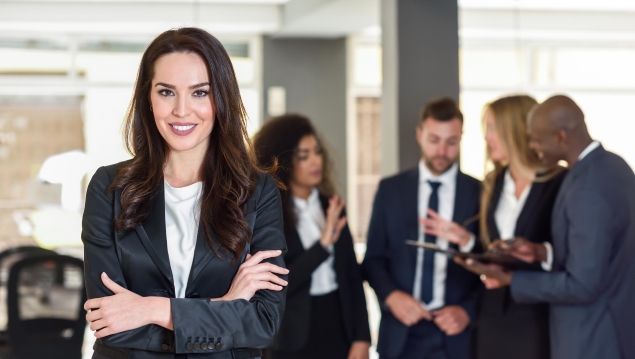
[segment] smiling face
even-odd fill
[[[215,113],[212,99],[210,95],[210,77],[205,63],[201,57],[194,53],[177,53],[169,53],[159,58],[155,64],[150,94],[150,100],[157,128],[163,138],[167,143],[171,152],[204,154],[208,147],[210,135],[214,126]]]
[[[541,112],[535,111],[529,116],[527,127],[529,139],[529,146],[537,155],[543,166],[550,167],[554,165],[560,160],[565,159],[563,147],[562,134],[554,128],[554,126],[549,124],[548,120]]]

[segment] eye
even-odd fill
[[[204,90],[196,90],[193,94],[194,97],[203,97],[207,96],[209,92]]]
[[[171,90],[167,89],[162,89],[157,92],[162,96],[166,97],[169,96],[173,96],[174,94]]]

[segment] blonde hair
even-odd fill
[[[483,185],[480,213],[480,229],[481,239],[485,248],[491,243],[487,223],[487,215],[493,191],[495,181],[506,166],[514,167],[522,176],[533,181],[536,173],[542,170],[540,161],[536,154],[530,149],[527,133],[527,119],[529,111],[538,103],[535,99],[527,95],[513,95],[498,99],[486,105],[483,112],[482,124],[485,129],[487,112],[493,118],[497,134],[507,149],[508,158],[506,163],[493,161],[488,150],[486,156],[486,168],[494,168],[486,175]]]

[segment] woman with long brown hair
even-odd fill
[[[320,358],[347,359],[368,359],[370,340],[367,310],[360,270],[355,256],[352,237],[344,213],[344,203],[335,193],[330,174],[331,165],[328,154],[309,119],[301,115],[289,114],[268,120],[255,137],[254,144],[261,165],[270,166],[278,162],[276,176],[288,189],[281,191],[284,216],[284,231],[288,248],[285,260],[290,270],[286,309],[278,336],[271,349],[267,351],[266,359],[316,359]]]
[[[551,215],[556,196],[566,173],[556,162],[544,168],[536,153],[529,148],[526,122],[529,112],[538,103],[532,98],[524,94],[500,98],[485,106],[483,121],[487,151],[487,161],[494,169],[485,178],[481,204],[480,219],[481,239],[485,248],[491,247],[492,242],[520,237],[532,242],[551,243]],[[483,292],[476,334],[476,357],[482,359],[549,359],[548,305],[544,304],[516,304],[511,295],[508,287]],[[428,220],[426,231],[442,236],[460,235],[462,228],[455,224],[445,223],[438,219]],[[549,270],[545,262],[543,269]],[[488,279],[483,277],[486,285]]]
[[[165,31],[151,43],[143,55],[133,96],[124,128],[126,145],[133,158],[128,161],[100,168],[92,178],[87,193],[82,235],[85,248],[85,278],[88,297],[85,307],[89,312],[86,317],[97,338],[93,358],[185,358],[194,353],[197,358],[257,358],[274,340],[284,311],[287,270],[282,259],[285,247],[280,197],[276,181],[258,168],[246,130],[246,116],[230,59],[220,42],[206,31],[194,27]]]

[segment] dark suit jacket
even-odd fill
[[[484,290],[482,296],[479,316],[477,353],[479,358],[493,359],[498,358],[507,358],[510,353],[514,353],[515,359],[532,358],[544,359],[549,357],[548,308],[547,304],[516,304],[511,297],[509,287],[492,290]],[[540,177],[533,183],[516,223],[515,236],[520,236],[536,243],[551,242],[551,219],[553,208],[557,194],[567,172],[563,170],[548,181],[540,181]],[[501,239],[495,220],[495,212],[498,206],[503,189],[506,170],[504,170],[496,177],[487,213],[487,225],[490,238],[494,239]],[[540,265],[536,264],[538,270],[541,270]]]
[[[85,278],[88,297],[95,298],[113,295],[100,280],[100,274],[105,271],[110,278],[122,286],[142,296],[160,296],[170,298],[174,332],[156,325],[150,325],[98,339],[96,345],[131,353],[128,358],[174,358],[176,353],[198,358],[231,358],[230,348],[265,348],[273,342],[283,315],[286,291],[258,291],[251,300],[220,301],[212,302],[209,298],[218,298],[227,293],[233,278],[247,253],[273,249],[286,251],[279,191],[274,180],[268,175],[261,175],[254,193],[247,203],[246,218],[254,237],[237,263],[232,264],[230,259],[214,255],[200,228],[185,298],[174,299],[175,293],[167,249],[163,185],[157,191],[151,213],[136,230],[119,234],[114,227],[114,220],[120,210],[120,189],[111,194],[106,191],[121,167],[122,163],[98,169],[88,186],[83,222],[82,238],[85,248]],[[217,350],[188,348],[187,343],[221,343],[223,349]],[[284,262],[281,256],[269,261],[284,268]],[[105,358],[113,356],[95,353],[95,358]]]
[[[418,238],[418,202],[419,172],[418,167],[381,181],[376,195],[368,233],[367,251],[362,266],[365,277],[376,292],[379,302],[383,304],[387,296],[396,289],[412,294],[416,264],[416,247],[405,245],[405,240]],[[445,296],[445,305],[462,305],[474,323],[476,317],[477,295],[479,283],[478,277],[455,264],[452,260],[448,260]],[[453,220],[461,224],[479,213],[480,182],[458,171],[457,178]],[[386,307],[382,304],[382,315],[379,332],[378,351],[381,356],[397,357],[403,349],[408,335],[408,328],[396,319]],[[471,350],[471,328],[455,336],[447,337],[447,350],[451,359],[469,358]],[[466,227],[471,233],[478,233],[478,221],[474,221]],[[478,238],[474,250],[480,250]]]
[[[309,294],[312,272],[324,261],[329,257],[329,252],[318,242],[306,251],[303,246],[293,220],[285,221],[285,235],[287,242],[288,251],[285,257],[285,261],[290,271],[286,307],[279,333],[272,349],[288,351],[299,351],[305,346],[308,340],[320,341],[320,338],[309,338],[309,333],[311,313],[311,300]],[[355,256],[352,237],[348,225],[343,228],[339,239],[334,245],[334,265],[338,286],[338,291],[342,312],[333,314],[342,317],[348,342],[361,341],[371,342],[366,303],[360,269]],[[328,207],[328,198],[321,195],[320,200],[324,213]]]
[[[554,259],[552,272],[516,272],[513,277],[511,288],[514,301],[528,303],[546,302],[550,304],[551,353],[554,359],[596,358],[635,358],[635,342],[632,337],[635,326],[635,311],[633,305],[635,294],[635,191],[635,174],[623,159],[600,146],[572,167],[562,185],[555,204],[552,220]]]

